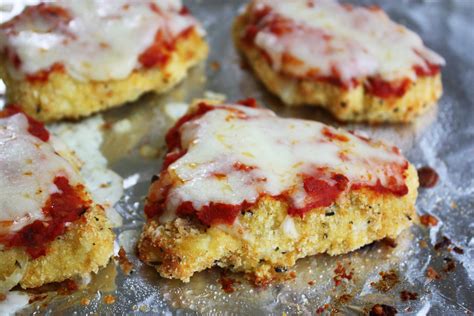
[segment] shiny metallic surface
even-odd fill
[[[148,95],[133,104],[101,114],[109,127],[104,130],[103,154],[108,158],[110,167],[124,178],[125,194],[116,207],[124,219],[124,226],[116,230],[118,242],[127,250],[127,255],[134,265],[134,272],[128,276],[112,264],[93,279],[88,288],[73,295],[55,297],[44,307],[41,301],[24,312],[53,315],[77,313],[122,314],[160,314],[165,313],[188,314],[210,313],[261,314],[313,314],[318,313],[367,314],[374,304],[391,305],[401,314],[460,315],[471,314],[474,309],[474,56],[474,0],[378,1],[379,5],[394,19],[420,34],[427,45],[445,57],[447,64],[443,71],[444,94],[438,105],[412,124],[391,126],[344,125],[345,128],[363,131],[372,137],[386,140],[400,147],[412,163],[419,167],[427,165],[435,169],[441,178],[433,189],[420,189],[417,208],[419,214],[431,214],[439,218],[439,224],[431,229],[421,225],[412,227],[397,239],[395,249],[380,242],[365,247],[348,255],[333,257],[321,255],[300,260],[290,271],[296,271],[295,279],[255,289],[240,275],[227,275],[241,283],[235,283],[235,293],[225,293],[219,282],[221,271],[212,270],[195,275],[188,284],[160,278],[153,269],[144,265],[136,258],[134,245],[144,221],[143,204],[151,176],[160,169],[164,134],[171,121],[163,118],[165,103],[184,102],[203,95],[206,90],[222,93],[231,101],[252,96],[282,116],[319,120],[334,125],[339,125],[323,111],[313,107],[286,108],[259,83],[241,61],[231,41],[230,30],[232,20],[245,1],[201,0],[185,2],[207,29],[211,52],[207,65],[195,68],[188,79],[167,96]],[[394,270],[398,280],[384,292],[371,284],[380,281],[380,272]],[[352,277],[336,286],[334,269],[341,264]],[[130,129],[125,134],[112,127],[124,120],[130,121]],[[404,301],[401,297],[402,290],[417,293],[417,299]],[[434,281],[426,276],[428,267],[435,269],[442,278]],[[435,250],[434,245],[442,240],[443,236],[448,237],[452,244]],[[113,295],[115,302],[106,305],[105,295]],[[456,246],[464,250],[462,254],[452,250]]]

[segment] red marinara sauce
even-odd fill
[[[183,39],[187,37],[191,34],[195,27],[191,26],[184,30],[174,38],[170,38],[170,37],[166,32],[161,29],[159,29],[155,35],[154,42],[144,51],[139,55],[138,59],[141,64],[144,68],[160,67],[166,64],[169,60],[176,48],[176,44],[179,39]],[[154,3],[150,4],[150,8],[155,14],[161,15],[162,13],[159,7]],[[179,13],[181,15],[189,15],[190,13],[187,7],[183,6],[183,7]]]
[[[38,220],[24,227],[19,231],[12,235],[0,236],[0,242],[7,247],[24,247],[33,259],[45,255],[48,244],[53,241],[56,237],[63,234],[66,229],[66,223],[78,220],[83,213],[90,207],[90,201],[85,198],[85,193],[83,185],[71,186],[67,178],[60,176],[54,179],[54,183],[57,187],[59,192],[51,195],[42,210],[45,215],[50,219],[43,221]],[[32,135],[45,142],[49,140],[50,135],[43,124],[30,117],[22,112],[21,108],[15,105],[10,105],[0,112],[0,118],[9,117],[19,113],[25,115],[29,123],[28,132]]]
[[[55,73],[64,73],[65,71],[64,65],[60,63],[56,63],[47,69],[41,70],[35,73],[26,75],[26,80],[30,82],[31,83],[43,83],[47,82],[51,74]]]
[[[5,30],[6,34],[14,34],[17,32],[16,25],[25,22],[36,23],[40,21],[51,30],[55,29],[59,29],[71,21],[72,17],[69,11],[62,7],[49,3],[41,3],[37,5],[26,7],[23,12],[1,26],[2,29]],[[55,63],[50,67],[31,74],[26,74],[26,80],[32,83],[43,83],[47,81],[50,75],[54,72],[64,72],[64,66],[60,63]],[[20,57],[15,53],[6,48],[5,53],[6,57],[10,59],[15,68],[19,69],[22,64]]]
[[[372,94],[378,97],[383,98],[398,97],[402,97],[410,87],[412,83],[411,79],[406,78],[400,81],[396,82],[386,81],[380,78],[374,77],[369,78],[364,86],[367,91]],[[426,68],[419,65],[413,66],[413,69],[418,77],[428,77],[437,75],[440,71],[440,66],[429,62],[425,60]]]
[[[267,52],[257,47],[254,42],[257,35],[264,28],[268,31],[278,36],[294,31],[298,26],[290,20],[277,15],[271,17],[271,8],[267,7],[263,7],[253,12],[248,19],[242,38],[243,43],[258,49],[270,65],[272,62]],[[365,90],[369,93],[380,98],[385,99],[392,97],[402,97],[407,91],[411,85],[412,81],[407,78],[397,81],[386,81],[379,77],[369,77],[364,84]],[[322,76],[318,71],[310,70],[303,79],[311,79],[315,81],[323,82],[340,87],[345,90],[349,90],[350,86],[342,81],[339,71],[335,67],[331,67],[331,75]],[[425,60],[426,68],[419,65],[412,66],[418,77],[425,77],[437,75],[440,71],[440,66],[432,64]],[[303,62],[285,52],[282,54],[283,63],[297,64]],[[351,78],[351,85],[356,86],[360,84],[360,80],[356,78]],[[322,34],[324,40],[331,41],[331,36],[327,34]],[[375,11],[380,10],[376,5],[368,8]],[[309,2],[307,6],[312,6]],[[351,6],[346,6],[346,8],[351,8]]]
[[[4,110],[0,111],[0,118],[10,117],[16,114],[21,113],[26,116],[29,124],[28,131],[30,134],[36,137],[45,142],[49,140],[50,135],[48,131],[42,123],[34,119],[23,112],[19,106],[15,105],[8,105]]]
[[[19,231],[12,235],[6,236],[0,236],[0,240],[7,248],[16,247],[23,247],[33,259],[43,256],[47,253],[47,248],[49,244],[66,231],[66,223],[74,222],[80,219],[90,206],[91,202],[85,198],[85,193],[83,185],[72,186],[67,178],[60,176],[55,178],[54,183],[57,187],[59,192],[52,194],[41,211],[50,219],[43,221],[37,220],[30,224],[24,227]]]
[[[285,192],[272,198],[280,200],[288,204],[288,215],[302,217],[311,210],[332,205],[344,191],[367,189],[380,194],[391,194],[401,196],[408,194],[408,188],[405,184],[399,185],[395,177],[388,177],[388,182],[385,186],[379,181],[372,185],[361,183],[350,183],[348,178],[341,174],[333,173],[325,168],[318,168],[313,172],[301,175],[306,196],[303,207],[295,207],[291,198],[291,192]],[[258,203],[260,199],[269,196],[263,193],[253,202],[246,201],[237,205],[212,202],[204,206],[199,210],[195,209],[191,201],[185,201],[177,207],[176,214],[181,217],[194,216],[202,223],[209,226],[220,224],[232,225],[239,214],[245,212],[250,208]],[[162,175],[166,173],[169,165],[184,155],[186,151],[180,146],[181,135],[180,128],[185,123],[198,118],[210,111],[221,108],[218,106],[210,106],[203,102],[198,105],[196,111],[183,116],[167,134],[166,139],[168,150],[162,170]],[[161,216],[164,210],[168,194],[173,184],[170,183],[164,186],[159,183],[153,183],[150,192],[159,191],[159,198],[155,200],[148,200],[145,206],[145,214],[150,218]],[[327,128],[322,133],[331,141],[346,142],[350,139]],[[236,162],[233,167],[240,172],[251,172],[255,167]],[[408,167],[408,162],[402,165],[389,166],[395,173],[399,172],[403,173]],[[249,98],[238,103],[252,107],[256,107],[256,102]],[[252,181],[266,181],[266,179],[257,178]],[[398,152],[395,147],[394,152]]]

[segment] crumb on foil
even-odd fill
[[[404,290],[400,292],[400,299],[403,301],[413,300],[417,300],[418,298],[418,293],[414,292],[406,291],[408,290]]]
[[[240,282],[232,278],[227,276],[225,273],[221,273],[221,275],[219,279],[219,284],[220,282],[223,291],[229,294],[235,292],[235,288],[234,286],[235,284],[239,284]]]
[[[335,286],[337,286],[341,285],[344,281],[344,280],[351,281],[354,275],[353,270],[352,268],[348,274],[346,270],[346,269],[342,264],[341,262],[337,262],[337,266],[334,270],[334,275],[333,279]]]
[[[445,259],[444,257],[445,266],[444,264],[443,270],[445,273],[452,272],[456,269],[456,264],[454,260],[452,258],[446,257]]]
[[[80,302],[82,306],[88,306],[90,303],[90,299],[88,298],[82,298]]]
[[[433,280],[437,280],[441,279],[441,277],[439,273],[432,267],[431,266],[427,268],[426,273],[426,277],[429,279]]]
[[[440,241],[434,245],[434,249],[437,251],[441,250],[448,247],[450,244],[451,246],[451,240],[447,237],[446,236],[442,236],[442,237],[441,241]]]
[[[429,227],[427,226],[433,227],[437,225],[438,223],[438,219],[432,215],[428,214],[423,214],[425,215],[420,216],[420,221],[422,225]]]
[[[397,285],[400,282],[398,274],[394,269],[387,271],[382,271],[379,273],[380,277],[381,277],[379,281],[371,283],[371,286],[382,292],[387,292]]]
[[[129,260],[123,247],[122,246],[119,250],[118,254],[116,257],[115,255],[115,259],[119,264],[121,268],[125,275],[130,275],[130,274],[133,270],[133,265]]]
[[[115,296],[109,294],[109,295],[104,296],[104,299],[103,300],[105,304],[109,305],[114,304],[116,300]]]
[[[393,307],[388,305],[382,304],[375,304],[371,309],[369,313],[370,316],[391,316],[397,314],[397,310]]]

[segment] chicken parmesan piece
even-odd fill
[[[84,276],[96,271],[107,263],[112,254],[114,237],[102,207],[95,204],[84,186],[77,170],[77,160],[67,148],[50,134],[41,123],[23,113],[16,107],[10,107],[0,112],[0,293],[6,292],[18,284],[24,288],[37,287],[47,283]]]
[[[405,27],[392,21],[383,10],[375,6],[363,7],[341,4],[334,0],[252,0],[241,15],[236,18],[233,31],[235,44],[249,62],[255,73],[270,91],[278,96],[288,105],[312,105],[324,107],[340,121],[363,121],[371,123],[390,122],[409,122],[425,111],[440,98],[442,91],[440,68],[445,62],[443,58],[426,47],[418,35]]]
[[[416,218],[415,207],[418,183],[416,170],[395,147],[313,121],[279,118],[269,110],[251,107],[253,102],[245,101],[247,105],[198,103],[170,129],[166,137],[168,150],[159,176],[153,177],[145,208],[147,220],[138,245],[139,257],[145,262],[154,266],[161,276],[188,282],[194,273],[215,266],[246,273],[254,277],[256,282],[265,283],[286,268],[294,265],[297,259],[320,253],[335,255],[346,253],[385,237],[395,238],[404,229],[410,226]]]
[[[207,56],[208,47],[203,37],[205,32],[179,0],[160,1],[156,0],[142,0],[138,1],[124,0],[111,1],[89,0],[81,1],[55,0],[28,7],[18,16],[0,26],[0,75],[7,87],[6,95],[9,102],[20,104],[25,112],[40,121],[51,121],[65,118],[74,119],[137,99],[142,94],[152,91],[159,93],[166,92],[183,79],[189,69]]]

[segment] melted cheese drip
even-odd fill
[[[315,72],[321,77],[338,75],[344,84],[351,86],[351,79],[357,79],[365,77],[378,75],[388,81],[405,78],[416,79],[416,74],[412,67],[418,65],[427,70],[427,61],[433,64],[441,65],[445,63],[443,58],[424,46],[420,37],[403,26],[392,21],[382,10],[359,7],[348,9],[333,0],[319,0],[315,1],[301,0],[254,0],[251,10],[258,11],[264,8],[271,8],[271,13],[265,17],[261,23],[271,22],[275,18],[283,18],[291,21],[291,31],[280,35],[273,33],[268,26],[258,32],[255,39],[255,44],[266,52],[270,58],[274,69],[278,71],[282,68],[291,75],[304,78],[310,71]],[[303,62],[283,65],[282,57],[286,53]]]
[[[291,197],[296,207],[304,207],[305,199],[307,195],[302,184],[302,174],[313,175],[316,168],[323,167],[347,177],[351,183],[374,185],[379,181],[385,186],[389,187],[389,181],[395,181],[399,185],[403,185],[405,180],[401,170],[407,162],[400,154],[381,143],[368,142],[350,133],[332,128],[317,122],[294,119],[278,118],[271,110],[255,109],[237,105],[225,105],[224,108],[218,108],[208,112],[203,116],[185,123],[180,129],[182,147],[187,153],[169,166],[166,173],[174,180],[166,199],[165,210],[159,221],[166,222],[172,220],[179,205],[186,201],[191,201],[196,211],[213,202],[236,205],[240,205],[244,201],[255,202],[261,193],[275,196],[292,189]],[[346,137],[346,142],[331,139],[324,135],[325,130]],[[246,171],[233,167],[238,163],[254,168]],[[327,183],[333,181],[326,178]],[[341,158],[342,152],[346,158]],[[165,184],[167,179],[161,179]]]
[[[49,69],[56,63],[62,64],[70,75],[79,80],[98,80],[125,79],[133,70],[142,67],[137,58],[153,43],[157,30],[163,30],[171,39],[189,27],[197,26],[197,22],[189,15],[178,14],[182,7],[181,1],[177,0],[160,1],[156,0],[116,0],[112,1],[92,0],[71,1],[67,0],[55,0],[52,5],[63,7],[73,17],[69,22],[57,25],[54,20],[39,16],[35,14],[33,18],[23,15],[17,17],[12,27],[0,30],[0,49],[6,48],[18,55],[21,61],[20,70],[10,64],[8,68],[11,74],[16,78],[20,78],[25,74],[33,74],[39,71]],[[157,5],[162,12],[158,13],[151,9],[151,5]]]
[[[41,211],[51,194],[59,192],[54,183],[55,176],[66,176],[72,185],[78,183],[76,173],[66,160],[57,154],[54,147],[49,142],[45,143],[28,132],[28,121],[22,113],[6,118],[0,119],[0,235],[13,233],[36,220],[45,220],[45,214]]]

